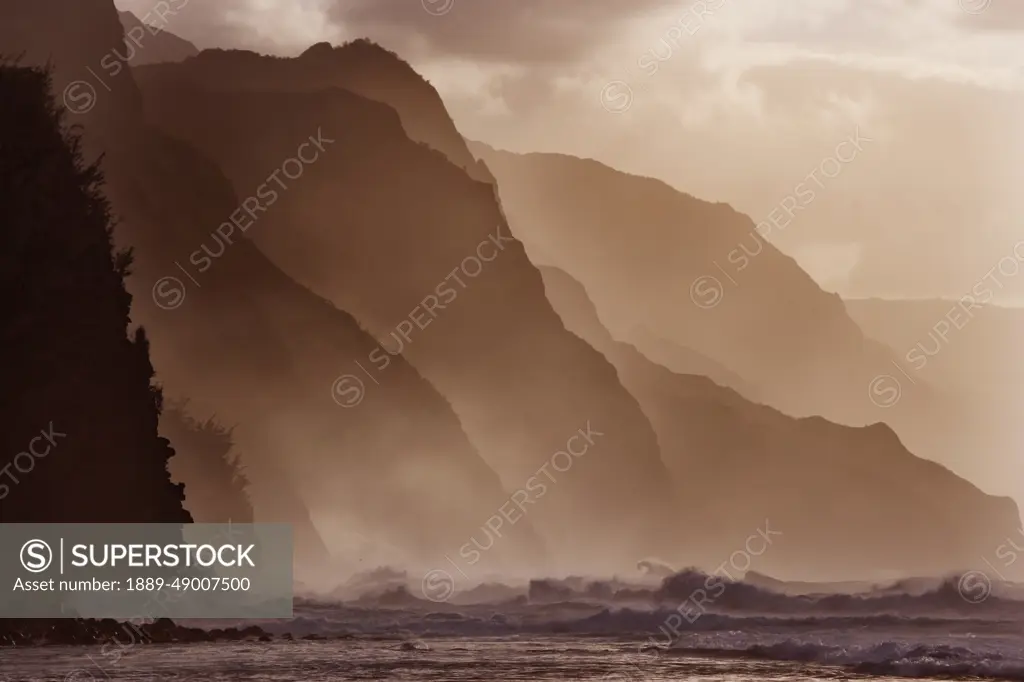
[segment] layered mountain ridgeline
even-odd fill
[[[546,299],[540,275],[527,258],[520,243],[511,238],[490,184],[474,181],[441,154],[407,138],[393,109],[340,89],[310,93],[239,92],[234,81],[217,91],[206,76],[190,82],[197,70],[188,64],[141,68],[139,75],[149,117],[169,132],[189,141],[220,163],[240,193],[254,193],[311,132],[324,140],[325,151],[302,170],[292,168],[287,190],[265,213],[252,206],[260,224],[246,233],[286,271],[360,317],[384,341],[368,368],[384,386],[391,382],[390,353],[402,352],[451,400],[469,436],[563,560],[595,569],[634,563],[638,557],[673,547],[676,539],[665,534],[673,513],[673,494],[653,430],[634,399],[620,385],[612,365],[566,330]],[[610,538],[620,547],[620,557],[609,549]],[[564,460],[567,446],[581,455]],[[383,399],[371,394],[366,403]]]
[[[172,483],[167,464],[175,453],[157,431],[162,395],[154,383],[146,332],[142,328],[129,329],[130,298],[123,282],[132,261],[129,253],[113,249],[110,209],[102,193],[102,176],[96,167],[83,162],[79,139],[64,131],[63,112],[51,99],[47,72],[0,63],[0,236],[0,345],[4,353],[3,385],[0,394],[0,452],[7,453],[0,490],[0,520],[6,523],[187,523],[192,520],[182,506],[183,486]]]
[[[218,168],[189,145],[149,128],[140,111],[138,91],[126,68],[79,121],[85,123],[92,158],[102,152],[108,195],[120,220],[115,236],[119,244],[133,246],[137,258],[127,287],[134,294],[132,317],[151,332],[154,363],[169,396],[191,398],[196,410],[235,425],[234,436],[247,468],[257,520],[293,521],[298,538],[308,538],[300,564],[326,558],[309,517],[344,517],[362,523],[361,532],[401,550],[407,559],[435,560],[438,552],[457,549],[508,497],[493,471],[478,457],[447,401],[402,358],[391,358],[387,384],[366,387],[376,392],[356,409],[340,408],[332,384],[341,373],[352,373],[378,346],[352,317],[295,283],[239,234],[219,248],[214,231],[239,210],[240,200]],[[5,6],[0,13],[0,46],[13,52],[27,51],[27,60],[55,55],[57,94],[123,40],[115,7],[107,0],[44,0]],[[539,559],[543,550],[526,519],[509,532],[494,553],[526,562]],[[197,271],[188,258],[204,246],[215,249],[208,270]],[[443,479],[444,488],[429,482]]]
[[[764,392],[771,404],[798,416],[821,414],[850,423],[877,422],[878,413],[867,399],[866,384],[891,359],[885,347],[865,338],[845,312],[840,298],[823,292],[797,264],[762,239],[751,220],[727,205],[703,202],[654,179],[626,174],[591,160],[556,154],[512,154],[474,143],[471,148],[497,176],[500,195],[512,227],[536,262],[561,267],[584,285],[599,309],[603,321],[616,338],[629,338],[638,325],[721,363]]]
[[[679,485],[686,510],[681,516],[686,553],[677,565],[697,565],[713,571],[766,523],[779,534],[762,556],[750,559],[757,570],[803,580],[871,579],[880,569],[903,575],[936,575],[969,567],[985,568],[984,560],[1019,527],[1018,509],[1010,499],[989,496],[938,464],[913,456],[885,424],[856,428],[837,425],[820,418],[795,419],[769,407],[755,404],[705,377],[675,373],[647,359],[634,346],[614,340],[601,323],[584,287],[559,268],[541,267],[547,294],[568,328],[606,356],[614,364],[624,385],[635,395],[657,430],[664,458]]]
[[[635,330],[641,325],[662,338],[691,349],[729,368],[758,390],[747,398],[761,400],[794,416],[819,415],[841,424],[864,425],[886,420],[912,452],[940,462],[962,474],[972,472],[978,449],[958,423],[964,407],[955,396],[945,395],[923,380],[907,381],[894,366],[895,354],[883,344],[864,336],[837,296],[826,293],[793,261],[764,240],[752,220],[724,204],[711,204],[686,195],[655,179],[628,175],[591,160],[555,154],[514,154],[471,143],[472,149],[497,177],[501,200],[514,234],[521,239],[535,263],[559,266],[585,286],[613,337],[632,341],[651,358],[660,357]],[[1005,454],[1005,443],[981,456],[998,462]]]
[[[1024,309],[975,304],[968,300],[924,299],[920,300],[848,299],[844,303],[850,315],[867,334],[892,348],[899,362],[937,386],[943,386],[971,395],[986,391],[992,392],[1021,386],[1024,381],[1024,367],[1016,358],[1020,350],[1020,339],[1024,337]]]
[[[108,153],[106,165],[128,160],[111,191],[125,218],[123,238],[138,245],[141,281],[148,289],[135,312],[154,329],[154,355],[160,374],[175,396],[188,395],[202,413],[215,413],[232,425],[253,481],[253,496],[258,520],[282,500],[274,474],[282,470],[316,516],[341,516],[361,522],[360,533],[407,552],[407,559],[431,560],[436,552],[459,547],[507,497],[495,475],[472,448],[449,404],[400,357],[388,366],[388,381],[378,386],[365,379],[355,404],[334,393],[339,375],[360,377],[377,345],[352,317],[301,287],[274,266],[249,241],[235,234],[230,245],[213,232],[242,205],[219,170],[183,144],[166,138],[137,157]],[[536,557],[540,550],[527,521],[503,548],[517,558]],[[202,270],[189,259],[193,253],[209,259]],[[447,482],[445,488],[424,484],[431,476]],[[166,277],[178,277],[167,298]]]
[[[250,51],[216,49],[203,51],[198,57],[175,69],[179,73],[184,73],[192,83],[220,89],[231,88],[255,91],[315,91],[335,87],[342,88],[372,100],[388,104],[398,112],[404,129],[409,137],[443,153],[454,163],[475,179],[493,183],[493,176],[473,156],[449,115],[441,98],[431,85],[407,63],[391,52],[367,40],[355,40],[336,48],[325,42],[314,45],[297,58],[283,58],[260,55]]]
[[[688,374],[706,376],[720,386],[731,388],[754,402],[765,402],[760,396],[761,391],[724,365],[692,349],[665,339],[643,325],[637,325],[626,336],[630,343],[643,350],[645,356],[678,374]]]
[[[867,383],[889,361],[884,349],[871,345],[844,316],[837,297],[826,297],[795,263],[762,243],[746,219],[725,207],[727,217],[745,224],[732,235],[719,236],[722,244],[729,247],[721,254],[726,266],[738,271],[761,262],[761,267],[781,272],[793,283],[786,288],[796,291],[811,287],[816,293],[803,321],[793,314],[782,314],[765,306],[757,318],[744,308],[731,322],[731,331],[742,327],[746,353],[753,343],[756,357],[736,364],[727,345],[723,353],[702,353],[686,348],[686,338],[672,337],[664,322],[667,315],[679,320],[677,327],[707,326],[708,319],[683,320],[677,308],[652,310],[650,315],[625,317],[640,322],[615,333],[638,343],[647,354],[677,364],[692,365],[697,361],[702,372],[756,400],[766,399],[796,414],[815,414],[838,403],[842,406],[828,412],[832,418],[851,423],[871,423],[878,420],[878,410],[865,395]],[[317,44],[296,59],[275,58],[244,51],[209,50],[185,64],[167,66],[161,78],[183,78],[194,85],[216,89],[279,90],[315,90],[335,85],[395,108],[410,137],[444,153],[456,166],[471,167],[471,157],[435,90],[398,56],[363,39],[340,47]],[[806,339],[806,349],[783,339],[767,339],[768,333],[749,334],[749,327],[760,328],[765,318]],[[871,355],[851,380],[848,362],[836,362],[844,344],[860,354],[862,345],[870,346]],[[780,289],[776,280],[770,288],[755,283],[764,273],[753,267],[749,274],[759,295]],[[762,364],[764,341],[777,342],[780,356]],[[717,333],[709,333],[703,338],[709,348],[723,347]],[[931,396],[928,390],[912,386],[921,405]],[[683,288],[682,303],[696,313],[689,300],[690,279]],[[627,310],[637,310],[637,302],[629,296],[619,296]],[[537,249],[535,233],[521,237],[528,249]],[[639,272],[629,271],[634,287],[656,275],[637,277]],[[678,355],[666,353],[662,343],[683,346]],[[824,404],[807,386],[812,385],[830,397]],[[471,174],[484,180],[494,178],[488,169],[482,175],[471,168]],[[767,374],[770,388],[754,385]],[[778,376],[785,377],[787,389],[778,389]],[[647,296],[648,300],[665,300],[665,295]],[[662,185],[669,193],[694,201]],[[679,244],[683,251],[692,249],[692,244]],[[510,207],[514,218],[522,207]],[[805,351],[820,342],[814,354]],[[706,257],[701,265],[709,265],[713,256]],[[621,243],[608,250],[619,253]],[[513,221],[512,230],[519,230],[518,221]],[[818,363],[809,363],[810,357],[818,357]],[[676,244],[688,237],[677,235]],[[768,261],[783,261],[769,267]]]
[[[23,64],[54,64],[52,91],[57,102],[67,107],[70,114],[68,124],[90,123],[93,136],[101,127],[122,130],[138,126],[141,121],[141,100],[125,60],[124,28],[110,0],[41,0],[33,2],[4,3],[0,10],[0,56],[18,56]],[[84,139],[88,159],[95,155],[89,144],[91,135]]]
[[[1024,310],[977,304],[966,298],[954,300],[892,300],[872,299],[848,300],[844,302],[851,316],[868,335],[888,345],[902,368],[914,379],[923,380],[961,398],[962,410],[956,422],[970,430],[969,439],[975,452],[989,452],[1007,448],[1006,444],[1020,443],[1024,437],[1020,426],[1019,407],[1024,396],[1024,371],[1019,360],[1020,341],[1024,336]],[[1024,465],[1014,457],[987,460],[975,477],[988,488],[1012,494],[1020,500],[1024,495]]]
[[[131,12],[123,11],[118,14],[125,31],[125,49],[117,55],[131,66],[137,66],[156,63],[182,61],[199,53],[195,45],[166,30],[168,21],[158,13],[152,12],[140,18]]]

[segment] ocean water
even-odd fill
[[[270,681],[417,680],[483,681],[598,680],[704,680],[783,680],[792,681],[874,679],[898,679],[891,676],[869,676],[829,666],[799,662],[750,660],[684,655],[637,655],[632,643],[603,640],[502,638],[477,640],[455,639],[409,643],[379,642],[283,642],[264,644],[152,645],[133,649],[116,659],[99,647],[29,649],[0,652],[0,679],[4,682],[63,682],[179,680],[193,682],[218,681]]]
[[[715,631],[683,635],[670,650],[642,651],[646,641],[631,637],[562,636],[442,637],[401,637],[258,643],[210,643],[186,645],[142,645],[0,649],[0,682],[87,682],[109,680],[138,682],[154,680],[229,681],[450,680],[454,681],[557,680],[659,681],[664,680],[795,680],[995,679],[1024,680],[1024,637],[1017,634],[950,633],[935,621],[924,628],[904,626],[885,634],[873,628],[801,629],[795,633],[788,625],[771,634],[762,625],[749,631]]]
[[[130,635],[102,646],[0,648],[0,682],[67,682],[169,680],[207,681],[476,680],[610,680],[623,681],[696,680],[1024,680],[1024,585],[991,583],[981,595],[956,578],[911,580],[854,591],[802,594],[787,585],[771,589],[743,582],[730,583],[708,610],[689,622],[679,617],[694,580],[702,584],[703,575],[683,572],[657,586],[615,592],[605,583],[542,581],[519,587],[491,584],[471,592],[430,599],[401,580],[360,588],[349,595],[309,596],[297,600],[294,618],[253,622],[278,639],[265,643],[143,644]],[[247,623],[183,622],[192,627],[222,627]]]

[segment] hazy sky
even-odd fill
[[[404,56],[439,90],[464,135],[517,151],[558,151],[596,158],[625,170],[654,176],[698,197],[729,202],[759,221],[858,129],[871,142],[831,180],[799,219],[770,239],[801,262],[824,287],[847,295],[960,296],[1024,238],[1021,160],[1024,155],[1024,3],[1019,0],[370,0],[190,0],[167,28],[203,46],[241,47],[285,55],[296,54],[313,43],[367,36]],[[1024,272],[1005,284],[1004,301],[1024,301]],[[144,16],[156,0],[117,0],[120,7]]]

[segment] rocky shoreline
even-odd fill
[[[118,643],[124,646],[137,643],[143,644],[195,643],[226,641],[255,641],[268,642],[276,639],[285,641],[293,639],[291,635],[274,636],[254,624],[243,628],[209,629],[182,626],[169,619],[163,618],[152,622],[137,624],[108,619],[0,619],[0,647],[37,646],[82,646]]]

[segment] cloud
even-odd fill
[[[193,42],[202,50],[215,47],[246,49],[273,54],[297,54],[318,41],[339,42],[342,36],[339,28],[331,23],[328,17],[328,12],[335,0],[188,0],[176,3],[181,7],[167,22],[167,30]],[[131,11],[141,18],[148,14],[159,4],[157,0],[114,0],[118,9]]]
[[[554,0],[516,0],[512,2],[484,2],[477,0],[191,0],[170,29],[202,47],[237,47],[281,54],[295,54],[318,41],[336,42],[366,36],[412,60],[459,59],[494,62],[567,63],[584,57],[592,50],[616,38],[626,25],[650,11],[679,4],[677,0],[589,0],[580,4]],[[119,8],[142,16],[151,10],[157,0],[115,0]]]
[[[994,31],[1011,32],[1024,31],[1024,4],[1016,0],[962,0],[964,12],[960,16],[960,23],[964,28],[982,31]]]
[[[1024,27],[1024,2],[996,0],[972,15],[986,0],[600,0],[574,3],[556,0],[192,0],[168,28],[202,46],[244,47],[280,54],[297,54],[314,42],[370,37],[404,57],[438,89],[459,127],[468,137],[519,151],[555,151],[596,158],[628,171],[656,177],[709,200],[726,201],[756,218],[770,210],[837,142],[859,125],[879,141],[778,242],[783,249],[837,269],[836,279],[866,295],[939,293],[938,286],[968,282],[1001,251],[1017,226],[997,227],[989,215],[1024,215],[1019,159],[1024,156],[1024,46],[1013,30]],[[616,116],[601,106],[600,94],[610,81],[624,81],[632,91],[631,108]],[[142,16],[156,0],[117,0]],[[927,267],[906,270],[907,249]],[[693,17],[714,6],[713,16]],[[852,270],[846,254],[859,258]]]
[[[1024,179],[1019,160],[1024,152],[1024,88],[1021,81],[1022,47],[1005,37],[963,30],[955,14],[922,4],[896,12],[862,11],[855,22],[848,6],[819,9],[817,17],[754,16],[738,4],[715,18],[698,36],[674,44],[661,42],[672,17],[660,15],[640,42],[622,39],[568,74],[531,71],[520,75],[516,88],[533,90],[534,97],[512,96],[508,75],[477,94],[448,88],[443,78],[436,81],[462,131],[473,138],[518,151],[557,151],[595,158],[630,172],[662,178],[682,190],[710,200],[725,201],[759,220],[858,125],[876,141],[794,225],[772,239],[783,249],[806,260],[816,274],[846,292],[861,295],[958,295],[986,271],[1021,235],[1024,203],[1017,188]],[[612,115],[601,107],[598,93],[611,79],[627,82],[633,94],[629,110]],[[516,115],[489,115],[471,102],[498,96]],[[643,73],[636,58],[653,50],[662,60],[656,73]],[[1024,278],[1009,284],[1006,294],[1024,298]],[[841,23],[852,27],[839,42],[827,38]],[[541,72],[559,86],[541,89]],[[872,26],[888,26],[888,35]]]
[[[329,13],[330,18],[352,36],[367,36],[410,58],[451,58],[503,62],[563,64],[579,60],[609,42],[614,42],[627,24],[654,10],[679,4],[670,0],[588,0],[584,2],[566,2],[562,0],[516,0],[508,2],[493,2],[471,0],[339,0]]]

